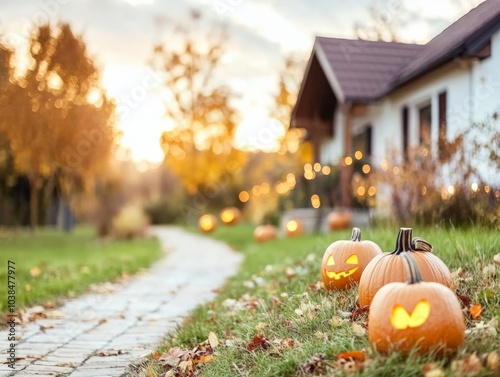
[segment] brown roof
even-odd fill
[[[355,99],[359,101],[369,101],[383,95],[389,89],[390,83],[394,81],[401,70],[418,53],[423,49],[424,45],[342,39],[317,37],[315,47],[319,62],[324,70],[326,64],[331,70],[330,74],[326,73],[331,85],[339,99]]]
[[[490,38],[500,27],[500,0],[487,0],[454,23],[425,45],[340,39],[334,38],[317,37],[314,51],[337,98],[342,102],[346,100],[361,102],[366,102],[378,99],[397,87],[441,65],[458,56],[473,56],[486,46]]]

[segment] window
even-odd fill
[[[424,106],[419,109],[419,141],[421,146],[430,149],[431,141],[431,104],[429,104]]]
[[[409,137],[408,133],[409,125],[409,110],[407,106],[405,106],[402,110],[402,147],[403,155],[406,159],[408,156],[408,146],[409,142],[408,137]]]
[[[369,158],[372,154],[372,127],[369,123],[360,134],[354,136],[353,143],[354,151],[361,151],[364,157]]]
[[[447,140],[446,136],[447,130],[447,93],[446,91],[439,94],[438,100],[439,122],[438,128],[439,132],[438,139],[438,151],[440,160],[446,159]]]

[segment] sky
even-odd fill
[[[349,2],[341,0],[80,0],[0,0],[0,32],[3,42],[20,51],[25,50],[30,33],[36,25],[50,21],[61,21],[70,23],[75,31],[82,36],[92,57],[101,69],[103,85],[109,95],[115,98],[120,116],[117,127],[122,131],[121,144],[134,160],[161,161],[163,157],[159,142],[161,132],[170,126],[165,118],[161,95],[161,80],[149,67],[147,61],[151,56],[154,44],[168,38],[174,24],[179,23],[189,27],[189,15],[191,8],[200,11],[206,21],[225,24],[228,38],[217,80],[227,85],[239,94],[234,103],[241,115],[241,123],[236,136],[236,144],[241,147],[273,148],[274,141],[257,137],[265,130],[278,131],[268,117],[285,57],[292,53],[305,59],[309,57],[316,35],[345,38],[354,38],[354,23],[365,23],[369,18],[367,8],[373,4],[386,16],[395,20],[404,42],[424,43],[462,15],[478,0],[358,0]],[[210,33],[212,29],[204,29],[199,33]]]

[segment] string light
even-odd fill
[[[393,167],[393,168],[392,170],[394,175],[398,175],[400,171],[399,167]]]
[[[353,162],[353,161],[352,157],[348,156],[346,156],[344,161],[345,163],[345,165],[350,166]]]
[[[357,160],[361,160],[363,158],[363,154],[362,152],[358,150],[359,151],[356,151],[354,155]]]
[[[376,187],[372,186],[370,186],[368,190],[368,195],[372,197],[376,194]]]
[[[261,189],[260,185],[254,185],[252,189],[252,194],[255,196],[260,196],[261,194]]]
[[[315,172],[311,170],[308,170],[304,172],[304,178],[308,180],[311,180],[315,178]]]
[[[387,171],[388,169],[388,164],[387,160],[383,159],[381,163],[381,167],[383,171]]]
[[[357,189],[357,192],[358,196],[364,196],[366,191],[366,190],[363,186],[359,186]]]
[[[320,207],[321,203],[320,198],[317,194],[315,194],[311,196],[311,203],[313,207],[314,208],[316,209]]]
[[[367,174],[371,171],[371,167],[367,164],[363,165],[362,169],[363,173]]]
[[[304,166],[304,171],[311,171],[312,169],[312,165],[310,163],[306,163]]]
[[[475,192],[477,192],[479,188],[478,184],[475,182],[474,181],[471,185],[471,190]]]
[[[427,191],[427,190],[426,186],[422,186],[421,191],[421,195],[424,196],[426,195]]]
[[[323,174],[325,175],[329,175],[331,172],[331,168],[328,166],[323,166],[322,171]]]
[[[270,188],[269,184],[265,182],[260,185],[262,195],[268,195],[270,192]]]
[[[447,189],[447,190],[450,195],[454,195],[455,193],[455,189],[453,185],[449,185]]]
[[[487,193],[491,192],[490,191],[490,186],[486,185],[484,188],[484,191]]]
[[[314,171],[316,172],[320,172],[321,170],[321,164],[317,162],[314,165]]]
[[[247,203],[250,198],[250,196],[248,192],[247,191],[243,191],[239,193],[239,200],[243,203]]]

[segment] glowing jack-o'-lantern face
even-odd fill
[[[339,280],[339,279],[348,277],[358,270],[359,266],[358,265],[358,255],[351,255],[345,262],[346,265],[354,265],[356,266],[346,271],[342,270],[342,271],[335,270],[335,263],[333,255],[330,255],[327,260],[325,270],[326,275],[331,279]]]
[[[287,221],[285,228],[286,235],[289,237],[294,237],[302,234],[303,230],[303,226],[301,222],[298,220],[293,220]]]
[[[438,354],[453,353],[464,341],[465,326],[460,304],[455,294],[447,287],[439,283],[422,281],[418,265],[410,253],[403,253],[403,259],[407,268],[408,283],[396,282],[385,284],[375,295],[370,306],[368,333],[369,340],[380,353],[387,353],[395,349],[406,355],[415,349],[418,353],[436,352]]]
[[[198,221],[198,226],[200,230],[204,232],[209,233],[214,231],[217,225],[217,221],[215,217],[213,215],[209,214],[204,214],[206,215],[201,216]]]
[[[429,316],[431,309],[431,307],[428,301],[424,299],[418,302],[415,306],[411,313],[408,313],[405,308],[400,305],[395,305],[392,312],[391,319],[392,326],[396,329],[400,329],[413,328],[418,327],[424,324]]]
[[[382,252],[378,245],[370,241],[361,241],[361,233],[359,228],[353,228],[352,233],[351,240],[340,240],[333,243],[326,249],[323,259],[321,269],[322,278],[326,288],[329,290],[336,289],[344,289],[350,287],[353,283],[358,282],[365,267],[373,258]]]
[[[223,209],[220,214],[220,218],[223,223],[227,225],[233,225],[237,223],[239,221],[240,217],[240,212],[238,208],[232,207],[231,207]]]

